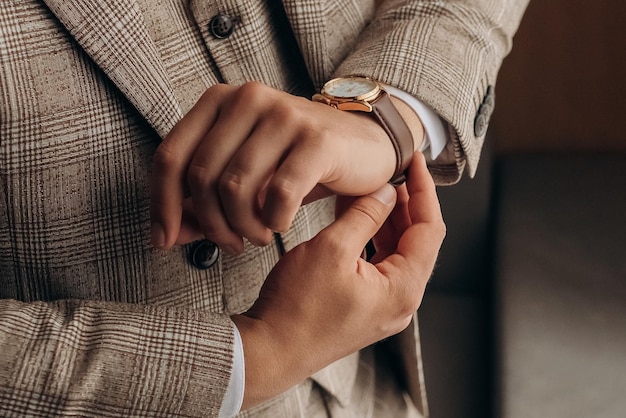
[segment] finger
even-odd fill
[[[246,92],[251,89],[241,87],[230,101],[221,108],[219,116],[198,147],[189,166],[187,178],[199,227],[205,236],[229,252],[238,253],[243,250],[243,242],[239,233],[233,228],[237,224],[229,222],[228,214],[225,209],[233,207],[223,200],[220,195],[219,184],[225,170],[233,157],[246,142],[256,126],[259,116],[255,106],[246,100]],[[236,183],[236,179],[230,178]]]
[[[397,244],[401,236],[411,225],[411,219],[408,210],[408,203],[409,197],[405,185],[395,188],[398,196],[397,201],[392,212],[378,232],[373,238],[373,242],[376,253],[372,260],[373,263],[378,262],[396,251]]]
[[[392,297],[401,315],[410,318],[420,305],[424,290],[434,268],[445,233],[445,226],[440,210],[434,183],[426,165],[424,157],[416,152],[409,168],[407,187],[409,195],[408,210],[411,220],[410,225],[401,235],[395,251],[390,255],[375,265],[389,280]]]
[[[261,220],[261,202],[265,200],[266,186],[270,177],[274,174],[287,149],[289,149],[293,135],[288,124],[282,124],[271,118],[260,121],[248,138],[241,146],[228,164],[220,178],[218,187],[220,196],[228,222],[240,234],[256,245],[264,245],[272,240],[272,232]]]
[[[218,86],[207,91],[191,110],[187,113],[162,142],[156,152],[153,159],[153,169],[151,177],[151,201],[150,205],[152,242],[155,247],[166,249],[172,246],[177,238],[181,222],[187,167],[198,145],[214,121],[217,115],[218,104],[225,91],[229,90],[231,86]]]
[[[336,219],[342,216],[345,212],[358,197],[350,196],[338,195],[335,199],[335,217]]]
[[[396,191],[391,185],[385,184],[382,188],[369,195],[357,198],[352,203],[337,220],[322,231],[317,237],[329,236],[337,242],[340,243],[339,247],[348,254],[354,255],[355,259],[359,257],[368,241],[374,236],[392,210],[396,200]]]
[[[186,198],[183,203],[183,211],[180,229],[175,245],[181,245],[201,239],[204,237],[199,228],[195,216],[192,202],[190,198]]]
[[[331,170],[331,159],[325,152],[320,152],[320,148],[315,141],[302,141],[295,144],[279,167],[267,186],[266,196],[262,211],[262,221],[272,230],[282,232],[287,230],[290,226],[305,197],[323,180],[328,178]]]
[[[407,187],[409,194],[408,209],[411,219],[411,225],[401,236],[397,246],[396,253],[384,260],[392,264],[401,271],[413,271],[418,277],[429,276],[433,268],[441,245],[445,236],[445,228],[433,180],[426,166],[424,158],[420,153],[416,153],[411,164],[407,181]]]
[[[427,166],[426,161],[422,153],[416,152],[413,157],[409,170],[406,184],[409,195],[409,210],[413,223],[426,222],[442,222],[442,215],[438,198],[434,182]]]

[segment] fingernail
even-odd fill
[[[157,248],[163,248],[165,245],[165,232],[163,228],[159,223],[153,222],[151,225],[151,241],[153,246]]]
[[[386,205],[391,204],[394,200],[396,195],[396,191],[391,185],[387,183],[382,187],[375,192],[370,195],[382,203]]]

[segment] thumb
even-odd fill
[[[335,222],[328,226],[324,231],[333,234],[337,237],[341,237],[347,251],[360,255],[367,243],[376,233],[383,224],[391,212],[395,204],[397,197],[394,187],[389,184],[386,184],[374,193],[354,199],[345,209]]]

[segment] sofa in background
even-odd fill
[[[566,154],[502,156],[493,161],[486,155],[475,180],[464,179],[459,185],[438,189],[448,232],[439,260],[419,312],[426,382],[432,418],[549,418],[592,417],[621,418],[626,416],[626,155]]]

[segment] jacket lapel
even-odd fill
[[[175,96],[156,48],[146,28],[140,8],[134,0],[43,0],[78,43],[163,138],[182,116],[182,110]]]
[[[283,0],[284,9],[292,28],[311,78],[316,88],[319,89],[324,82],[328,81],[327,78],[332,71],[332,64],[328,57],[325,38],[326,28],[324,17],[324,1]]]

